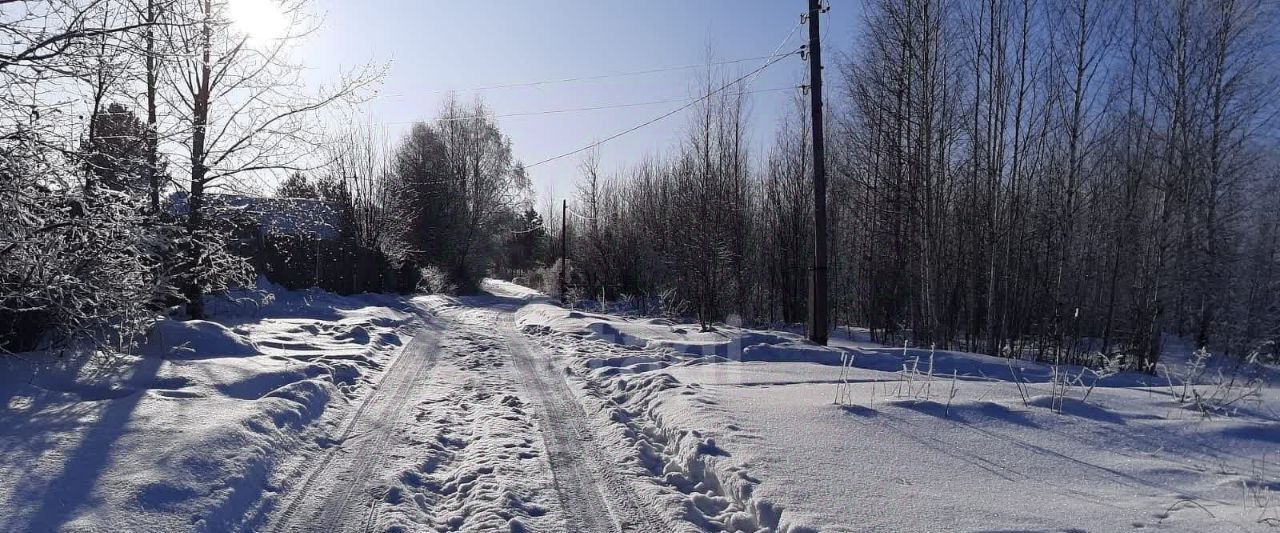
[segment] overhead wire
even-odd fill
[[[688,97],[670,99],[572,108],[493,114],[438,118],[429,120],[392,121],[386,122],[376,122],[364,123],[368,126],[378,126],[412,124],[420,122],[450,122],[487,119],[533,116],[625,108],[672,103],[688,101]],[[753,94],[791,90],[797,87],[791,86],[739,92],[734,94]]]
[[[667,118],[693,106],[762,71],[795,52],[779,55],[747,74],[736,79],[693,100],[678,108],[632,127],[580,148],[524,166],[527,169],[583,152]]]
[[[537,117],[535,115],[544,115],[568,113],[576,113],[576,111],[595,111],[609,109],[636,108],[647,105],[672,104],[676,102],[689,101],[689,96],[681,99],[675,99],[629,102],[622,104],[596,105],[585,108],[548,109],[535,111],[520,111],[520,113],[507,113],[488,115],[468,115],[464,117],[438,118],[427,120],[394,120],[394,122],[371,122],[361,123],[360,126],[399,126],[399,124],[415,124],[421,122],[462,122],[462,120],[476,120],[488,118]],[[790,91],[797,87],[787,87],[757,88],[759,90],[735,92],[735,95],[755,95],[764,92]],[[96,136],[97,140],[118,140],[118,138],[127,138],[127,140],[142,140],[146,137],[134,136]]]
[[[804,19],[800,18],[797,22],[791,29],[788,34],[775,48],[768,57],[773,57],[777,56],[779,51],[788,43],[791,41],[799,27],[804,24]],[[744,83],[744,87],[749,87],[756,77],[753,76]]]
[[[766,63],[744,76],[719,88],[672,111],[579,149],[533,163],[524,167],[528,169],[546,163],[574,155],[601,145],[604,143],[635,131],[664,119],[688,108],[741,81],[746,80],[742,87],[749,87],[759,73],[780,60],[798,52],[789,52],[785,54],[779,54],[779,51],[791,41],[799,27],[804,24],[804,18],[800,18],[784,38],[775,48],[772,53],[759,59],[770,59]],[[704,66],[714,66],[721,63],[713,63],[702,65]],[[740,94],[750,94],[752,91],[740,91]]]
[[[797,30],[805,21],[801,18],[769,55],[705,63],[684,65],[614,73],[474,87],[459,92],[478,91],[537,86],[624,77],[715,66],[729,65],[758,60],[769,60],[752,71],[671,111],[578,149],[536,162],[525,167],[527,169],[577,154],[638,130],[669,117],[715,95],[740,82],[744,88],[749,86],[761,72],[784,58],[798,52],[778,53],[793,38]],[[499,114],[495,115],[442,118],[436,119],[432,122],[442,122],[544,115],[634,107],[680,102],[686,102],[685,98],[619,104]],[[774,92],[792,89],[796,87],[780,87],[768,89],[738,91],[737,95]],[[367,126],[409,124],[422,121],[370,122]],[[375,98],[404,97],[404,94],[375,96]],[[127,136],[103,136],[98,139],[124,138]],[[430,92],[437,93],[454,91],[445,89]]]
[[[683,65],[614,73],[578,76],[573,77],[473,87],[466,89],[439,89],[425,92],[430,93],[467,92],[526,87],[599,80],[620,77],[625,77],[691,69],[734,64],[746,62],[773,59],[778,56],[776,50],[769,55],[707,63]],[[402,93],[379,95],[374,98],[396,98],[410,96]]]

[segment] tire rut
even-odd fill
[[[439,329],[430,326],[420,330],[401,352],[382,376],[376,388],[369,393],[347,422],[341,433],[299,485],[289,488],[290,500],[274,517],[271,531],[347,531],[351,525],[362,525],[366,530],[372,521],[370,515],[376,507],[372,499],[364,502],[355,496],[367,492],[368,482],[383,460],[385,448],[396,432],[413,389],[434,366],[438,357]],[[312,489],[326,486],[336,489],[322,497],[312,494]],[[367,442],[352,450],[345,447],[356,439]],[[315,484],[322,479],[335,479],[335,483]]]
[[[585,423],[588,417],[564,379],[550,359],[536,361],[528,343],[515,327],[510,312],[495,316],[497,328],[501,330],[521,383],[535,402],[556,489],[566,517],[568,530],[594,533],[615,532],[652,532],[669,530],[668,525],[650,512],[647,505],[642,505],[629,483],[595,445],[592,431]]]

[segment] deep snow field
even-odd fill
[[[524,330],[574,357],[569,367],[584,402],[597,407],[600,427],[614,426],[612,448],[622,464],[637,463],[663,482],[653,491],[684,507],[686,517],[710,530],[841,531],[1266,531],[1280,526],[1280,395],[1272,386],[1207,418],[1201,409],[1174,400],[1183,386],[1164,377],[1122,373],[1101,380],[1093,391],[1077,384],[1055,398],[1050,367],[972,354],[941,352],[934,354],[932,379],[928,374],[929,351],[885,347],[842,339],[829,348],[808,347],[794,335],[724,328],[712,333],[658,319],[627,319],[533,303],[517,313]],[[854,356],[854,366],[841,368],[841,351]],[[1196,388],[1203,396],[1217,389],[1203,385]],[[904,362],[920,372],[903,372]],[[1264,369],[1274,385],[1275,370]]]
[[[317,437],[330,431],[335,418],[332,407],[350,404],[406,338],[418,316],[402,299],[384,296],[342,297],[318,291],[292,292],[268,286],[266,301],[222,302],[210,308],[213,321],[162,321],[139,350],[140,355],[111,363],[77,360],[73,364],[53,354],[26,354],[0,359],[0,531],[92,530],[131,531],[224,530],[235,527],[254,529],[273,498],[272,476],[291,470],[303,450],[317,447]]]

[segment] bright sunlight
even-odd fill
[[[288,29],[289,20],[281,10],[279,3],[275,0],[229,0],[227,4],[229,17],[237,30],[246,34],[251,42],[258,43],[264,43],[282,37]]]

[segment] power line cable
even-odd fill
[[[691,101],[684,105],[669,112],[590,144],[581,148],[524,166],[526,169],[531,168],[594,148],[612,140],[635,131],[669,117],[717,94],[731,86],[740,82],[773,65],[785,57],[792,55],[792,52],[784,55],[777,56],[751,72],[732,81],[702,96]]]
[[[777,49],[771,55],[737,59],[716,62],[665,67],[634,71],[606,74],[591,75],[535,81],[474,87],[460,90],[452,89],[439,89],[425,92],[432,94],[451,92],[469,92],[513,88],[530,87],[555,84],[589,81],[619,77],[624,77],[708,67],[713,66],[728,65],[746,62],[778,58]],[[376,98],[395,98],[411,96],[403,93],[374,96]],[[783,57],[791,54],[785,54],[780,57]]]
[[[384,122],[372,122],[364,124],[369,126],[414,124],[420,122],[449,122],[497,118],[522,117],[589,111],[636,107],[681,102],[686,102],[688,97],[649,101],[584,107],[508,113],[488,115],[476,115],[457,117],[438,118],[429,120],[396,121]],[[789,86],[749,91],[744,91],[734,94],[752,94],[790,90],[795,89],[795,86]]]
[[[487,118],[499,118],[522,117],[569,113],[645,106],[681,102],[686,102],[688,97],[680,98],[585,107],[545,110],[487,115],[480,115],[422,120],[375,122],[362,123],[363,126],[383,126],[413,124],[421,122],[449,122],[475,120]],[[797,86],[788,86],[733,93],[737,95],[755,94],[791,90],[798,88]],[[116,139],[145,140],[143,136],[96,136],[96,140],[112,140]]]
[[[776,57],[781,49],[788,43],[789,43],[794,36],[798,28],[804,23],[804,19],[800,18],[787,35],[775,48],[768,57]],[[744,83],[743,87],[749,87],[754,80],[756,76],[752,76]]]

